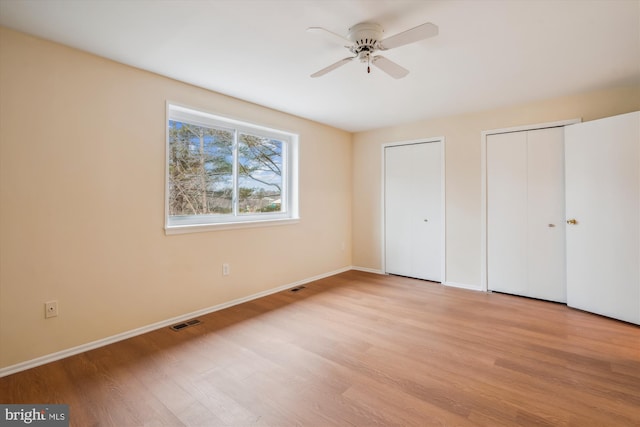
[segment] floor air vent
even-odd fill
[[[305,289],[305,286],[300,286],[292,288],[291,287],[290,292],[297,292],[303,289]]]
[[[197,325],[203,323],[199,320],[197,319],[194,319],[187,321],[177,324],[170,326],[170,330],[171,329],[175,331],[179,331],[183,329],[188,327]]]

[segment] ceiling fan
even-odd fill
[[[349,50],[354,56],[347,57],[312,74],[312,78],[320,77],[335,69],[340,67],[353,60],[358,58],[362,63],[367,62],[367,72],[370,73],[370,63],[396,79],[405,77],[410,71],[383,56],[374,54],[379,51],[385,51],[438,35],[438,27],[431,23],[426,23],[386,38],[382,38],[383,28],[377,23],[361,23],[350,27],[347,38],[320,27],[312,27],[307,29],[308,32],[319,34],[331,40],[339,43]]]

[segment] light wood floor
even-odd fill
[[[563,305],[505,295],[453,289],[429,282],[352,271],[315,282],[298,292],[283,292],[202,317],[203,324],[175,332],[167,328],[0,379],[0,403],[69,403],[72,426],[426,426],[438,425],[625,426],[640,426],[640,327],[568,308]]]

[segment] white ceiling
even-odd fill
[[[429,118],[500,107],[583,91],[640,82],[640,0],[434,0],[121,0],[0,0],[0,24],[211,90],[350,131],[361,131]],[[385,56],[410,70],[410,75],[397,81],[374,67],[369,75],[365,64],[354,61],[321,78],[313,79],[308,75],[350,54],[345,48],[305,31],[310,26],[320,26],[346,37],[349,26],[366,21],[382,24],[385,38],[428,21],[439,26],[439,36],[385,52]]]

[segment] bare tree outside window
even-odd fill
[[[239,139],[238,153],[239,177],[239,213],[274,212],[282,212],[282,153],[283,143],[273,139],[245,134],[240,134]]]
[[[283,142],[270,138],[246,134],[238,134],[237,157],[237,195],[234,195],[234,143],[235,131],[202,126],[178,121],[169,120],[169,216],[184,216],[218,214],[234,214],[234,200],[238,199],[238,214],[251,214],[284,211],[282,201],[283,169]]]
[[[228,214],[233,212],[233,177],[232,173],[233,161],[232,149],[234,136],[232,131],[215,129],[176,121],[169,121],[169,212],[170,216],[212,214]]]

